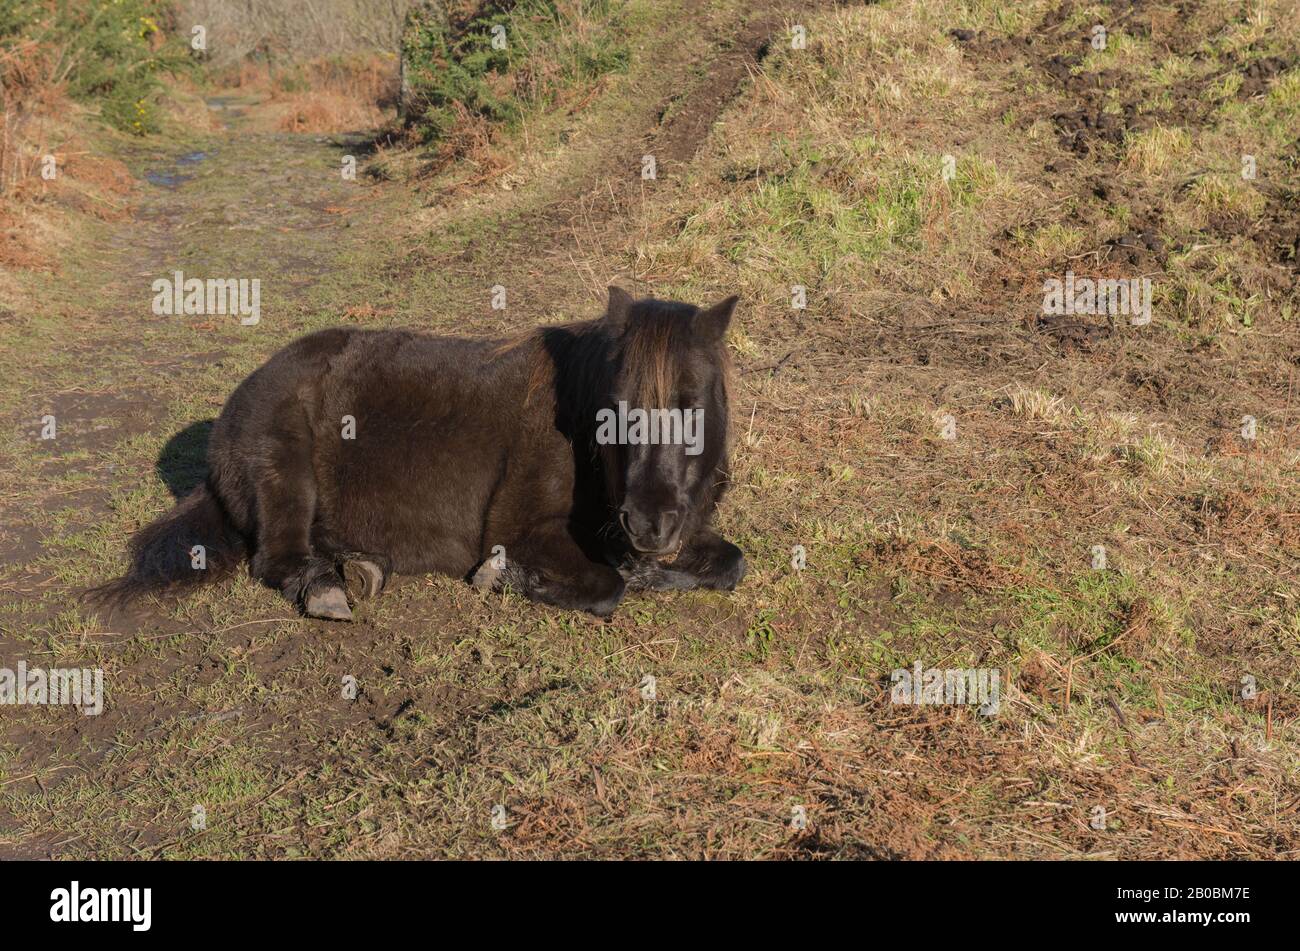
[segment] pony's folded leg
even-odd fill
[[[386,585],[391,569],[388,559],[378,556],[351,554],[342,559],[342,567],[345,584],[349,596],[355,599],[367,599],[375,597],[383,591]]]
[[[570,535],[565,522],[558,521],[533,530],[523,541],[506,547],[504,554],[489,559],[482,564],[471,579],[474,586],[486,590],[500,591],[508,587],[529,599],[566,609],[584,611],[603,617],[611,615],[623,596],[625,584],[619,572],[609,565],[592,561]]]
[[[706,529],[699,532],[685,544],[677,558],[667,566],[660,566],[660,570],[689,576],[694,582],[693,587],[727,590],[733,590],[745,576],[747,569],[746,559],[740,549],[710,529]]]
[[[629,562],[620,567],[619,571],[625,582],[628,590],[633,591],[653,590],[657,591],[688,590],[700,587],[700,580],[696,575],[667,566],[657,561],[646,559]]]
[[[311,457],[311,436],[305,413],[298,407],[287,410],[273,438],[267,437],[258,455],[262,462],[252,481],[258,518],[256,548],[250,567],[253,574],[311,617],[351,622],[352,616],[338,563],[328,553],[315,551],[311,530],[316,516],[317,491]]]

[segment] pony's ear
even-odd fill
[[[632,297],[619,287],[612,285],[608,287],[609,298],[607,310],[604,320],[611,329],[620,330],[625,326],[632,306],[634,302]]]
[[[722,340],[729,325],[733,312],[738,301],[738,296],[734,295],[708,308],[698,311],[694,318],[693,327],[696,334],[701,340],[707,343],[713,343]]]

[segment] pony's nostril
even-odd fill
[[[664,545],[677,532],[683,517],[682,510],[660,510],[648,515],[642,514],[634,508],[620,508],[618,513],[619,521],[625,532],[639,550],[654,550]]]
[[[618,514],[619,521],[634,548],[644,552],[655,552],[671,546],[672,541],[680,530],[684,517],[684,509],[660,509],[644,514],[633,506],[626,506],[619,509]]]
[[[659,513],[658,520],[658,537],[661,539],[666,539],[670,537],[678,527],[682,519],[682,514],[681,510],[666,510]]]
[[[619,521],[625,532],[630,536],[635,536],[644,533],[647,527],[645,520],[637,516],[636,513],[626,508],[619,509]]]

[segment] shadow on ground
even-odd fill
[[[215,420],[210,419],[193,423],[171,437],[161,451],[155,465],[156,472],[177,500],[184,497],[205,480],[208,471],[207,462],[207,449]]]

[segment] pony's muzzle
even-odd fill
[[[679,533],[683,523],[684,513],[683,509],[667,509],[656,512],[649,516],[644,515],[634,508],[625,505],[619,511],[619,521],[631,544],[638,552],[654,555],[662,555],[673,551],[677,546]]]

